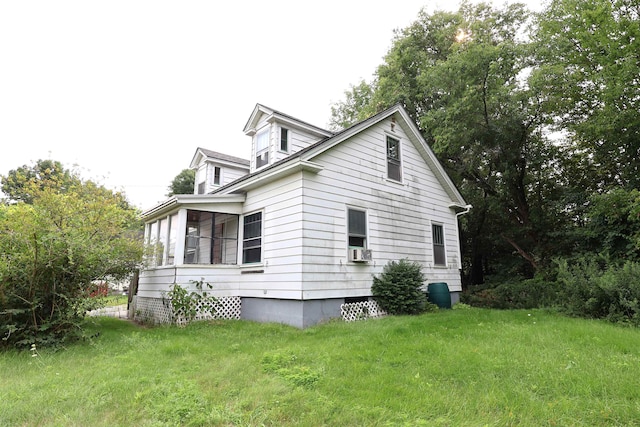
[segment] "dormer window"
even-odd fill
[[[216,185],[220,185],[221,181],[221,168],[216,166],[215,168],[214,166],[213,184]]]
[[[256,169],[266,165],[269,163],[269,129],[268,129],[256,135]]]
[[[289,150],[288,145],[288,141],[289,133],[288,129],[284,128],[280,128],[280,145],[279,150],[283,152],[288,153]]]

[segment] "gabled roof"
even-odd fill
[[[193,157],[189,168],[197,168],[200,162],[202,157],[204,157],[210,160],[215,161],[232,166],[235,166],[245,168],[249,168],[250,164],[249,160],[243,159],[214,151],[199,147]]]
[[[312,162],[315,157],[355,135],[389,117],[396,115],[399,125],[403,128],[451,199],[451,206],[466,207],[466,203],[463,198],[422,136],[419,130],[402,105],[396,105],[337,133],[326,132],[331,134],[325,138],[271,165],[244,176],[216,190],[212,194],[232,193],[244,191],[268,180],[273,179],[296,170],[310,170],[316,172],[322,171],[322,166]],[[245,134],[251,126],[257,124],[259,112],[273,114],[277,112],[257,104],[245,128]]]
[[[262,121],[261,119],[263,115],[267,116],[266,121],[270,123],[277,121],[285,124],[289,126],[303,130],[320,137],[328,137],[334,135],[334,132],[321,128],[286,114],[257,103],[243,130],[244,134],[251,136],[255,134],[257,125]]]

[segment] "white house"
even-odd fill
[[[303,327],[340,315],[341,303],[370,299],[372,279],[390,261],[404,258],[421,263],[428,282],[446,282],[455,303],[461,290],[458,216],[470,209],[403,108],[397,105],[337,133],[325,130],[259,104],[254,108],[243,132],[253,140],[250,161],[198,148],[190,166],[197,170],[194,195],[176,195],[144,213],[146,242],[158,248],[150,263],[140,274],[137,297],[139,306],[154,307],[173,283],[187,285],[203,279],[213,286],[212,294],[219,297],[240,297],[242,318],[260,321],[273,321]]]

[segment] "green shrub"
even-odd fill
[[[193,321],[200,316],[214,315],[219,304],[217,299],[203,290],[204,284],[211,290],[212,286],[203,280],[199,281],[190,281],[196,287],[196,291],[190,291],[176,283],[172,285],[170,291],[166,292],[163,298],[170,304],[172,311],[172,319],[174,323],[183,326]]]
[[[558,299],[558,285],[553,280],[549,280],[542,277],[536,277],[531,279],[518,279],[497,283],[490,283],[480,286],[475,286],[465,291],[462,295],[461,300],[466,303],[476,307],[504,309],[526,309],[556,306]]]
[[[29,196],[32,204],[21,202],[7,206],[0,205],[0,348],[9,347],[29,348],[32,344],[58,346],[82,337],[83,319],[86,311],[97,308],[101,302],[99,298],[88,298],[105,292],[93,284],[107,279],[120,280],[127,278],[138,266],[143,247],[137,234],[137,211],[127,207],[122,196],[88,181],[78,183],[62,191],[34,189]]]
[[[427,302],[425,292],[421,289],[424,286],[425,278],[421,271],[421,266],[417,263],[403,259],[399,261],[392,261],[385,266],[382,273],[378,276],[374,276],[371,290],[374,298],[382,308],[390,314],[416,314],[424,311]]]
[[[590,257],[571,263],[564,260],[559,262],[558,273],[558,281],[562,288],[562,308],[568,315],[590,318],[600,318],[619,323],[628,323],[640,327],[640,263],[629,261],[620,266],[605,264],[600,258]]]

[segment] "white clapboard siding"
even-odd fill
[[[297,127],[282,123],[277,120],[268,125],[269,133],[269,164],[272,164],[285,158],[290,155],[295,153],[319,141],[320,137]],[[280,151],[280,131],[281,127],[288,129],[288,152],[284,152]],[[269,116],[262,114],[259,119],[255,129],[260,129],[256,134],[260,133],[266,129],[265,124]],[[255,134],[252,139],[252,145],[251,172],[255,171]]]
[[[302,278],[301,271],[303,253],[302,248],[303,219],[302,212],[302,186],[301,173],[295,173],[265,185],[256,190],[250,190],[247,194],[245,205],[245,213],[249,214],[258,211],[263,211],[262,263],[254,268],[265,272],[241,275],[240,294],[244,296],[267,298],[285,298],[300,299]],[[250,269],[250,266],[242,266],[244,270]]]
[[[461,291],[459,270],[460,266],[456,215],[448,206],[452,200],[402,127],[396,125],[393,133],[390,119],[386,119],[309,160],[323,167],[319,172],[298,171],[248,191],[241,212],[246,215],[262,211],[262,261],[249,265],[221,266],[188,265],[175,268],[167,267],[143,272],[140,279],[140,296],[158,297],[174,282],[187,284],[194,280],[203,280],[214,285],[213,293],[220,296],[235,295],[243,297],[296,299],[344,298],[369,295],[373,275],[381,273],[386,263],[404,258],[421,263],[427,282],[447,282],[451,291]],[[365,263],[348,262],[347,211],[349,207],[367,210],[367,247],[373,251],[373,261]],[[389,133],[401,141],[402,183],[387,180],[386,137]],[[434,266],[432,224],[443,225],[447,266]],[[317,141],[318,136],[285,125],[289,130],[289,151],[294,153]],[[286,154],[279,152],[279,125],[277,121],[270,124],[270,159],[272,164]],[[242,261],[242,216],[239,225],[238,262]],[[255,145],[250,162],[255,163]],[[224,184],[229,176],[224,169],[223,175]],[[264,129],[262,122],[255,129]],[[221,206],[211,205],[213,211]]]
[[[166,267],[143,271],[139,277],[138,295],[143,297],[162,298],[164,294],[170,290],[171,285],[175,283],[192,291],[196,290],[194,282],[204,280],[212,285],[214,289],[203,289],[211,292],[213,296],[233,296],[238,294],[239,289],[238,284],[238,280],[240,273],[236,266],[214,266],[190,265],[188,266]]]
[[[448,208],[450,198],[427,166],[419,152],[400,127],[396,127],[395,137],[401,140],[402,184],[386,180],[386,134],[381,123],[357,135],[312,160],[325,168],[305,181],[304,198],[305,230],[304,241],[305,251],[303,270],[305,298],[327,298],[340,296],[342,291],[354,295],[370,287],[373,274],[379,273],[387,262],[404,258],[419,262],[428,281],[446,281],[452,291],[460,291],[459,265],[455,213]],[[366,210],[368,215],[368,246],[373,252],[374,262],[358,264],[347,262],[347,235],[346,210],[348,206]],[[431,234],[431,222],[442,224],[445,230],[445,246],[447,259],[452,266],[434,268]],[[333,224],[333,230],[329,230],[317,224]]]
[[[227,166],[223,166],[221,172],[221,185],[226,185],[234,181],[248,173],[248,169],[240,169],[234,168]],[[213,182],[213,179],[210,181]]]
[[[208,193],[213,191],[224,185],[228,184],[247,174],[250,171],[247,169],[236,168],[226,165],[220,164],[213,162],[206,162],[206,184],[205,192]],[[214,185],[215,167],[221,168],[220,185]],[[204,177],[198,182],[202,182],[205,178]]]

